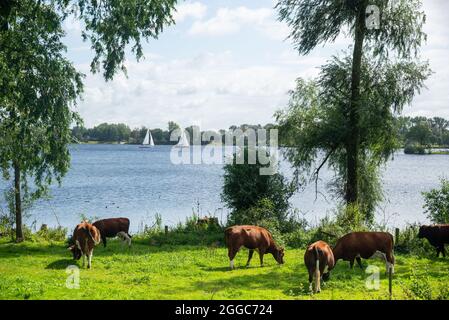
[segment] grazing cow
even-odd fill
[[[426,226],[424,225],[419,228],[418,238],[426,238],[432,246],[436,247],[437,253],[438,258],[441,251],[443,257],[446,257],[444,244],[449,244],[449,224],[439,224],[441,225]]]
[[[310,290],[312,290],[313,280],[314,275],[315,277],[315,292],[321,292],[321,278],[324,280],[329,280],[330,272],[333,268],[335,264],[334,256],[332,251],[330,247],[326,242],[322,241],[317,241],[309,246],[306,251],[304,257],[304,262],[308,270],[309,276],[309,282]],[[325,269],[328,271],[325,274]]]
[[[228,254],[230,261],[231,270],[234,269],[234,259],[239,249],[243,246],[249,249],[249,257],[246,266],[248,266],[255,250],[257,250],[259,254],[261,267],[263,264],[263,255],[270,252],[279,264],[284,264],[284,249],[276,245],[270,232],[264,228],[256,226],[243,225],[245,226],[236,226],[230,227],[225,230],[225,239],[228,250]]]
[[[340,259],[350,262],[350,267],[353,268],[355,258],[361,269],[362,267],[361,258],[368,259],[377,256],[380,254],[386,263],[387,273],[391,267],[392,273],[394,269],[394,261],[393,248],[394,244],[393,237],[390,233],[382,232],[354,232],[345,235],[337,241],[337,243],[333,249],[335,264]]]
[[[106,238],[111,238],[119,236],[123,241],[123,238],[130,247],[131,243],[131,235],[128,234],[130,222],[128,218],[111,218],[107,219],[98,220],[92,224],[99,229],[101,234],[101,237],[104,247],[106,247]]]
[[[92,267],[91,266],[91,261],[94,247],[100,242],[100,231],[94,226],[86,221],[84,221],[76,226],[73,235],[72,239],[74,242],[74,244],[68,248],[73,254],[74,260],[79,260],[83,255],[83,267],[85,264],[85,257],[88,256],[88,268]]]

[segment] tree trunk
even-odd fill
[[[14,163],[14,175],[15,197],[15,203],[16,225],[16,242],[21,242],[24,240],[22,226],[22,209],[21,188],[20,183],[21,177],[20,166],[16,163]]]
[[[363,45],[365,34],[365,21],[366,1],[364,1],[359,5],[355,25],[355,41],[352,64],[351,93],[351,99],[349,113],[349,136],[348,136],[346,149],[347,153],[347,172],[346,193],[345,197],[347,204],[355,204],[358,200],[358,162],[360,138],[359,129],[360,88],[361,76],[361,70],[363,51]]]

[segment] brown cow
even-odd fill
[[[438,258],[441,251],[443,257],[446,257],[444,244],[449,244],[449,224],[439,224],[441,225],[424,226],[426,225],[421,226],[418,234],[418,238],[426,238],[432,246],[436,247],[437,253]]]
[[[340,259],[350,262],[350,267],[353,268],[355,258],[361,269],[362,267],[361,258],[368,259],[377,256],[379,253],[386,262],[387,273],[391,267],[393,272],[394,268],[394,263],[395,261],[393,253],[393,248],[394,244],[393,237],[390,233],[384,232],[354,232],[345,235],[337,241],[337,243],[333,249],[335,264]]]
[[[312,291],[313,278],[315,275],[315,292],[321,292],[321,278],[324,280],[328,280],[330,275],[330,271],[334,268],[335,262],[333,253],[330,247],[326,242],[322,241],[317,241],[309,246],[306,251],[304,257],[304,262],[308,270],[309,276],[309,282],[310,290]],[[325,269],[328,271],[325,273]]]
[[[88,268],[92,267],[91,266],[91,261],[94,247],[100,242],[100,231],[94,226],[86,221],[84,221],[76,226],[72,238],[74,245],[70,246],[69,249],[73,254],[73,258],[78,261],[83,255],[83,268],[85,264],[85,257],[88,256]]]
[[[104,247],[106,247],[106,238],[112,238],[118,236],[123,240],[130,246],[131,244],[131,236],[128,232],[129,230],[130,222],[128,218],[111,218],[107,219],[98,220],[92,224],[99,229],[101,234],[101,237]]]
[[[239,249],[243,246],[249,249],[249,257],[246,266],[248,266],[255,250],[257,250],[259,254],[261,267],[263,264],[263,257],[265,253],[271,253],[275,259],[280,264],[284,264],[284,249],[276,245],[269,231],[264,228],[257,226],[244,225],[242,226],[236,226],[230,227],[225,230],[225,239],[228,250],[228,254],[230,261],[231,270],[234,269],[234,259]]]

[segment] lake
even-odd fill
[[[144,224],[152,224],[156,213],[161,214],[164,225],[172,225],[184,221],[194,210],[202,215],[213,215],[224,221],[228,212],[221,201],[220,196],[223,178],[222,165],[174,165],[170,160],[170,146],[159,146],[149,149],[141,149],[137,146],[127,145],[72,145],[70,149],[72,157],[71,169],[64,179],[61,187],[51,186],[51,199],[37,201],[29,212],[30,216],[26,219],[27,225],[35,221],[38,227],[43,223],[53,226],[60,224],[70,229],[80,221],[81,214],[91,217],[108,217],[125,216],[131,218],[131,230],[136,231]],[[423,203],[422,192],[438,186],[440,177],[449,174],[449,155],[406,155],[398,152],[383,170],[383,184],[387,199],[383,203],[376,217],[378,221],[387,220],[390,226],[402,226],[409,222],[426,222],[422,207]],[[305,190],[294,195],[290,202],[312,223],[317,223],[321,217],[332,212],[337,203],[328,196],[319,196],[315,201],[315,186],[310,184]],[[319,189],[326,195],[324,187],[332,177],[332,172],[323,168]],[[287,162],[282,161],[280,169],[288,175],[292,174]],[[0,188],[5,190],[6,182],[0,181]]]

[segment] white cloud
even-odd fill
[[[207,11],[207,6],[199,2],[186,2],[182,3],[176,7],[176,11],[174,15],[175,22],[180,23],[178,22],[182,22],[188,18],[200,19],[204,17],[206,15]]]
[[[189,35],[197,35],[218,36],[234,34],[245,28],[254,28],[259,31],[272,38],[282,40],[286,38],[288,34],[288,28],[285,24],[281,23],[276,20],[276,12],[271,8],[266,8],[250,9],[243,6],[233,8],[219,8],[214,16],[207,20],[196,21],[189,30]]]
[[[200,2],[187,2],[178,13],[181,20],[191,17],[194,21],[176,27],[182,33],[194,36],[213,36],[238,34],[250,29],[239,41],[247,41],[244,52],[234,40],[223,39],[220,49],[208,46],[208,41],[182,37],[168,38],[161,37],[161,41],[181,41],[175,45],[186,49],[192,40],[201,44],[202,48],[165,52],[166,47],[156,55],[146,52],[147,59],[138,63],[127,61],[129,79],[119,74],[114,81],[105,83],[100,75],[90,75],[88,61],[81,68],[87,75],[84,101],[80,103],[79,110],[88,127],[103,122],[125,122],[132,126],[166,127],[168,120],[178,121],[182,126],[193,124],[202,124],[204,129],[215,128],[224,128],[232,124],[271,122],[274,111],[285,106],[288,100],[287,91],[293,88],[295,78],[300,77],[309,78],[318,76],[319,67],[349,43],[343,35],[339,37],[337,43],[318,47],[306,56],[299,56],[288,42],[282,42],[288,33],[288,27],[276,21],[276,11],[271,8],[250,9],[243,6],[218,9],[210,18],[206,18],[206,8],[200,9]],[[441,116],[449,118],[449,65],[446,60],[449,55],[449,30],[445,14],[449,9],[449,2],[445,0],[424,0],[424,8],[428,16],[426,28],[429,38],[428,44],[422,48],[422,57],[429,60],[435,73],[426,83],[429,89],[417,96],[411,107],[406,108],[405,113],[410,115]],[[277,41],[270,41],[265,37],[253,37],[257,32]],[[153,47],[159,46],[159,42],[154,42]]]
[[[103,122],[125,122],[132,126],[166,127],[168,120],[174,120],[185,126],[194,123],[203,123],[205,129],[226,127],[232,124],[249,123],[265,123],[271,121],[274,111],[286,104],[286,92],[293,87],[297,72],[282,64],[270,65],[240,65],[230,51],[221,53],[205,53],[186,59],[161,59],[157,61],[144,61],[140,63],[127,62],[129,79],[120,74],[111,82],[105,83],[100,75],[89,75],[85,84],[86,89],[84,101],[80,105],[79,110],[88,127]]]

